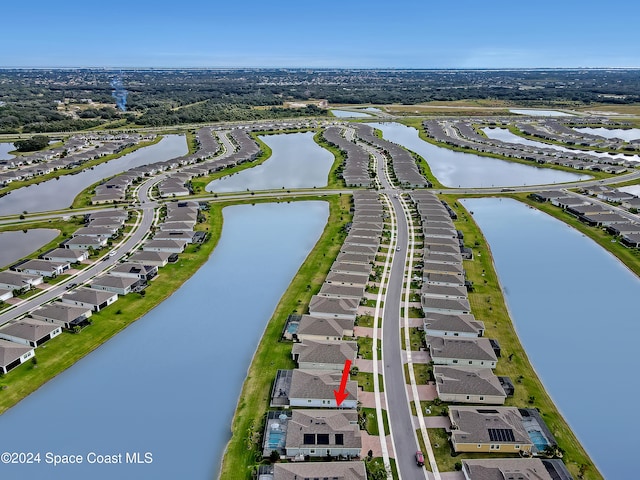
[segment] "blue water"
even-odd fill
[[[536,430],[532,430],[527,432],[530,439],[535,446],[538,451],[543,451],[549,444],[546,438],[541,432]]]
[[[329,111],[336,117],[341,118],[361,118],[372,117],[372,115],[363,112],[359,112],[342,110],[335,110],[333,109]]]
[[[523,115],[536,116],[556,117],[565,116],[575,116],[574,114],[567,113],[560,111],[548,110],[526,109],[511,109],[509,112]]]
[[[454,187],[487,187],[548,184],[575,181],[591,177],[567,172],[501,160],[489,157],[455,151],[428,143],[420,138],[417,129],[393,122],[370,123],[373,127],[381,130],[385,138],[421,155],[428,163],[433,173],[443,185]]]
[[[328,218],[328,204],[316,201],[225,207],[223,233],[218,245],[208,262],[173,295],[131,326],[11,409],[0,416],[0,450],[68,454],[150,452],[154,463],[139,465],[78,465],[53,467],[49,464],[0,466],[0,479],[111,480],[168,479],[209,480],[217,475],[224,447],[231,436],[230,425],[240,390],[257,344],[278,301],[320,235]]]
[[[213,181],[206,186],[206,190],[210,192],[233,192],[251,190],[263,190],[289,188],[309,188],[326,186],[329,172],[334,160],[333,155],[327,150],[319,146],[313,139],[314,132],[267,135],[258,137],[272,149],[272,156],[264,162],[259,165]]]
[[[8,160],[15,157],[15,156],[8,153],[9,152],[15,150],[15,147],[13,143],[10,143],[0,142],[0,160]]]
[[[637,478],[636,451],[632,437],[640,428],[640,417],[629,410],[640,393],[640,384],[636,379],[639,330],[638,303],[640,296],[640,279],[610,254],[590,239],[556,219],[513,200],[485,198],[461,200],[481,227],[493,253],[495,263],[518,334],[532,363],[557,406],[606,479],[623,479]]]
[[[25,232],[21,230],[0,232],[0,268],[7,266],[34,252],[57,237],[60,231],[53,229],[30,229]]]

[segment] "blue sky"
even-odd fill
[[[282,0],[205,1],[119,0],[95,2],[84,0],[6,0],[2,6],[2,28],[0,32],[0,66],[185,67],[268,67],[439,68],[630,67],[640,67],[640,44],[636,22],[640,15],[640,2],[613,0],[598,2],[591,0],[541,0],[530,2],[495,0],[476,1],[413,0],[327,0],[314,2]]]

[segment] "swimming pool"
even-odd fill
[[[531,440],[535,447],[539,451],[544,451],[549,444],[548,440],[546,438],[542,432],[537,430],[532,430],[527,432]]]

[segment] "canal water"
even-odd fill
[[[0,160],[8,160],[15,157],[14,156],[14,155],[9,154],[8,152],[15,150],[15,147],[13,143],[10,143],[0,142]]]
[[[417,129],[393,122],[370,123],[373,127],[381,130],[385,138],[419,154],[427,161],[435,177],[444,185],[450,187],[483,187],[514,186],[558,183],[575,181],[590,178],[589,176],[501,160],[489,157],[455,151],[428,143],[420,138]]]
[[[314,132],[267,135],[258,137],[272,149],[272,156],[263,163],[259,165],[213,181],[207,185],[206,190],[210,192],[224,193],[251,190],[260,190],[322,187],[327,185],[328,175],[335,157],[327,150],[321,147],[313,140]]]
[[[54,229],[30,229],[26,231],[12,231],[0,232],[0,268],[10,265],[22,258],[34,252],[54,239],[60,232]]]
[[[524,109],[510,109],[509,111],[512,113],[531,116],[559,117],[562,116],[576,116],[572,114],[560,111],[550,110]]]
[[[610,129],[602,127],[594,128],[585,127],[587,128],[573,128],[578,132],[601,136],[609,139],[614,138],[618,138],[624,140],[628,142],[636,139],[640,139],[640,129],[636,128],[624,129]]]
[[[606,152],[588,151],[583,151],[576,149],[571,149],[558,145],[534,141],[514,134],[508,130],[503,128],[483,128],[482,131],[486,134],[488,138],[499,140],[505,142],[513,143],[551,149],[564,152],[577,153],[583,152],[586,153],[603,158],[617,158],[635,161],[640,161],[640,158],[636,155],[626,155],[618,153],[614,154]]]
[[[10,479],[22,478],[80,480],[176,479],[209,480],[217,476],[224,448],[231,436],[230,426],[240,390],[255,349],[278,301],[321,234],[328,218],[328,203],[314,201],[286,203],[231,206],[224,209],[224,228],[219,244],[206,264],[174,294],[121,333],[0,416],[1,451],[42,452],[43,462],[38,465],[0,465],[0,477]],[[91,452],[114,455],[129,452],[151,453],[153,462],[149,464],[98,465],[86,464],[54,467],[44,463],[45,452],[86,455]]]
[[[488,198],[461,200],[481,228],[491,248],[496,266],[517,331],[526,352],[552,398],[605,477],[609,479],[637,478],[636,452],[632,436],[640,427],[640,416],[633,413],[632,401],[640,395],[640,387],[636,375],[638,340],[640,336],[637,301],[640,296],[640,279],[613,256],[590,239],[562,222],[514,200]]]
[[[89,186],[104,179],[133,168],[148,164],[152,164],[185,155],[188,151],[185,135],[167,135],[156,144],[141,148],[131,153],[73,175],[67,174],[61,177],[11,191],[8,195],[0,198],[0,216],[16,214],[26,211],[30,213],[67,208],[71,205],[76,196]]]
[[[351,111],[341,110],[335,110],[333,109],[329,111],[336,117],[341,118],[363,118],[372,117],[373,115],[362,112]]]

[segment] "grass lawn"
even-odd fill
[[[409,348],[413,351],[419,351],[424,344],[423,332],[422,332],[416,327],[410,327],[409,332],[409,336],[411,344],[411,348]],[[401,329],[401,335],[403,348],[406,350],[404,326]]]
[[[364,327],[373,328],[374,324],[374,320],[373,316],[369,315],[358,315],[356,319],[356,325],[359,326]]]
[[[369,337],[357,337],[358,349],[358,354],[362,359],[372,360],[373,358],[372,350],[373,346],[373,339]]]
[[[581,465],[586,465],[585,479],[603,479],[564,419],[556,408],[530,363],[525,351],[521,344],[507,310],[497,275],[494,268],[492,256],[485,238],[473,219],[454,196],[442,196],[457,213],[459,217],[454,226],[464,233],[465,243],[474,249],[474,260],[464,260],[464,266],[468,279],[474,283],[474,291],[469,293],[469,300],[473,313],[477,319],[484,321],[486,329],[485,337],[498,339],[502,349],[502,359],[498,363],[495,374],[509,376],[514,380],[515,388],[515,395],[507,399],[506,405],[522,407],[535,407],[539,409],[543,418],[554,435],[560,447],[565,450],[564,460],[574,477],[578,475]],[[534,397],[533,405],[529,403],[529,397]],[[508,360],[509,354],[513,354],[512,361]],[[515,382],[522,375],[521,383]]]
[[[355,375],[351,375],[351,380],[357,381],[359,386],[363,388],[364,391],[370,392],[374,392],[374,383],[373,373],[360,371]],[[380,392],[384,391],[382,379],[382,375],[378,375],[379,379],[379,390]]]
[[[321,197],[330,202],[330,214],[328,222],[322,235],[282,297],[268,325],[256,351],[241,393],[231,428],[233,434],[224,455],[220,476],[222,480],[241,479],[250,479],[256,463],[262,460],[259,440],[265,415],[268,408],[270,389],[278,369],[293,367],[290,356],[291,344],[278,341],[288,315],[295,312],[302,313],[306,310],[313,291],[318,291],[337,255],[345,237],[342,228],[351,218],[349,212],[350,204],[350,195],[337,196]],[[312,285],[311,291],[307,289],[307,285]]]

